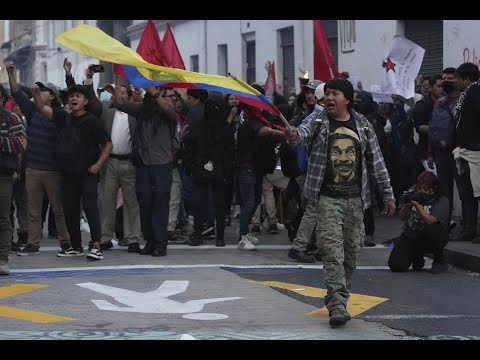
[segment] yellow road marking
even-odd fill
[[[46,313],[16,308],[5,306],[0,306],[0,317],[5,317],[14,319],[21,320],[29,321],[39,323],[45,323],[62,322],[66,321],[77,320],[74,318],[64,317],[59,315],[55,315]]]
[[[2,299],[32,291],[48,287],[48,285],[32,284],[15,284],[7,286],[1,287],[0,288],[0,299]]]
[[[364,312],[388,300],[388,298],[384,298],[365,295],[360,294],[350,293],[350,297],[346,307],[351,316],[355,316]],[[249,281],[252,283],[285,289],[305,296],[317,298],[322,298],[326,296],[328,290],[324,289],[296,284],[273,281]],[[316,317],[328,317],[328,310],[324,307],[306,314],[306,315]]]
[[[0,306],[0,317],[4,317],[21,320],[29,321],[39,323],[47,323],[69,321],[77,319],[68,317],[41,312],[22,309],[6,306]],[[34,284],[14,284],[8,286],[0,287],[0,299],[3,299],[48,287],[48,285]]]

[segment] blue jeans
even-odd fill
[[[238,182],[241,202],[240,200],[240,237],[249,233],[249,228],[254,212],[261,201],[262,189],[262,177],[257,176],[254,171],[246,170],[243,169],[239,171]]]
[[[172,181],[172,163],[168,163],[161,165],[150,165],[140,166],[136,168],[136,192],[140,211],[141,227],[144,238],[147,242],[155,247],[166,247],[168,243],[167,227],[168,223],[170,192]]]

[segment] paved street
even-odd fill
[[[125,246],[104,251],[105,261],[89,262],[84,257],[60,258],[55,256],[56,240],[46,239],[40,255],[27,257],[11,256],[12,275],[0,279],[0,339],[176,339],[190,336],[196,339],[395,339],[480,339],[480,303],[471,300],[480,298],[480,274],[453,268],[448,274],[432,275],[427,271],[392,274],[386,265],[390,249],[382,245],[363,249],[354,279],[349,311],[354,317],[345,327],[331,328],[322,302],[326,292],[323,280],[322,263],[302,264],[291,261],[287,256],[290,243],[284,230],[275,235],[260,234],[261,244],[255,253],[236,250],[234,233],[238,224],[236,220],[226,235],[227,248],[216,248],[212,243],[194,248],[184,245],[170,245],[167,257],[156,258],[127,253]],[[377,218],[377,238],[381,240],[397,234],[401,226],[399,219]],[[84,245],[88,243],[89,233],[83,233]],[[431,260],[427,259],[426,269],[430,268]]]

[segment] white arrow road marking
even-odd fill
[[[229,297],[191,300],[184,303],[167,298],[170,296],[181,293],[186,291],[189,281],[165,281],[158,289],[149,292],[143,293],[120,288],[89,282],[77,284],[79,286],[112,297],[117,301],[128,307],[120,307],[104,300],[91,300],[99,309],[104,310],[124,312],[155,313],[172,314],[178,314],[195,313],[203,310],[204,306],[209,303],[241,299],[243,297]]]

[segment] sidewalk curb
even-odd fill
[[[480,273],[480,257],[472,255],[462,252],[446,248],[444,248],[444,253],[449,264],[463,269],[475,272]]]

